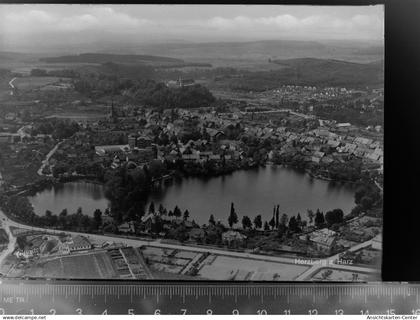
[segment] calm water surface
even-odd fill
[[[171,184],[161,192],[156,193],[151,196],[156,205],[161,204],[169,210],[178,205],[182,211],[189,209],[190,217],[201,223],[207,223],[211,213],[216,218],[226,222],[230,211],[230,203],[234,203],[240,222],[243,215],[248,215],[252,219],[260,213],[265,221],[271,219],[274,205],[280,204],[280,214],[285,213],[290,216],[299,212],[304,220],[307,216],[307,209],[317,209],[326,210],[341,208],[346,215],[354,206],[354,187],[312,178],[307,174],[289,168],[272,166],[268,166],[254,170],[237,171],[230,175],[208,179],[190,178]]]
[[[150,201],[154,201],[156,207],[161,204],[171,211],[177,204],[182,211],[188,208],[191,218],[200,223],[207,223],[210,213],[225,223],[230,211],[230,203],[234,203],[240,222],[244,214],[252,218],[261,213],[263,220],[271,220],[273,206],[279,204],[281,213],[285,213],[290,216],[299,213],[305,220],[307,209],[315,210],[319,208],[324,211],[340,207],[347,215],[354,206],[354,187],[312,178],[308,175],[289,168],[270,166],[259,169],[235,172],[230,175],[212,178],[205,180],[198,178],[188,178],[178,182],[174,182],[151,195]],[[56,214],[60,213],[62,209],[67,208],[69,213],[76,212],[78,207],[82,207],[84,213],[92,216],[95,209],[105,210],[109,203],[104,194],[104,188],[100,185],[83,182],[71,182],[42,191],[29,198],[34,207],[36,213],[43,215],[47,209]]]
[[[35,213],[39,215],[44,215],[46,210],[49,210],[58,215],[63,209],[67,209],[69,214],[75,213],[80,206],[85,214],[93,216],[93,212],[97,209],[101,209],[102,213],[108,206],[109,201],[105,198],[103,186],[98,184],[83,182],[68,182],[70,183],[61,184],[44,190],[29,198],[34,208]]]

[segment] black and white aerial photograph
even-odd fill
[[[367,282],[381,280],[383,208],[384,45],[384,5],[346,6],[282,5],[0,4],[0,279],[259,281]]]

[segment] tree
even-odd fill
[[[250,218],[247,216],[243,216],[242,221],[243,230],[244,229],[250,229],[252,227],[252,223]]]
[[[277,228],[278,222],[276,219],[276,206],[274,206],[273,209],[273,218],[275,222],[275,225]]]
[[[54,214],[53,214],[50,219],[51,227],[52,225],[55,229],[57,226],[58,220],[58,216]]]
[[[102,224],[102,213],[100,209],[96,209],[94,212],[94,219],[96,228],[99,228]]]
[[[183,215],[184,220],[188,220],[188,219],[190,215],[188,210],[185,210],[184,214]]]
[[[79,223],[79,227],[81,227],[86,230],[91,224],[90,225],[90,220],[89,216],[85,215],[82,215],[82,216]]]
[[[322,226],[325,222],[324,215],[323,213],[318,210],[320,209],[318,209],[315,216],[315,221],[314,219],[316,227],[318,227],[318,228]]]
[[[63,209],[60,213],[58,219],[59,224],[64,228],[66,227],[67,210],[68,209]]]
[[[178,218],[181,217],[182,213],[178,206],[176,205],[174,209],[173,215]]]
[[[365,196],[361,199],[360,203],[363,208],[367,210],[371,209],[374,201],[373,200],[370,196]]]
[[[269,231],[270,228],[268,223],[266,220],[264,223],[264,231]]]
[[[314,212],[311,210],[307,210],[307,215],[309,219],[309,223],[312,224],[313,222],[313,220],[315,216]]]
[[[255,229],[260,229],[262,226],[262,219],[261,215],[257,215],[254,219],[253,223],[254,222]]]
[[[275,219],[273,216],[269,222],[269,226],[270,224],[272,231],[274,229],[275,225]]]
[[[164,175],[165,169],[165,167],[163,163],[159,160],[152,160],[149,165],[149,169],[150,173],[153,178],[158,177],[162,177],[160,176]]]
[[[158,211],[160,215],[164,215],[165,211],[165,210],[162,204],[160,204],[158,210]]]
[[[188,238],[188,234],[187,230],[185,226],[182,225],[180,226],[174,230],[174,235],[175,239],[181,242],[183,242],[187,240]]]
[[[297,220],[295,217],[296,216],[292,216],[289,221],[288,228],[289,226],[289,230],[293,231],[291,232],[295,232],[299,231],[299,228]]]
[[[281,225],[286,226],[288,221],[288,216],[285,214],[284,213],[281,217],[281,219],[279,225]]]
[[[44,218],[44,223],[48,226],[55,226],[57,222],[57,216],[53,215],[53,214],[50,210],[46,210]]]
[[[155,206],[153,201],[152,201],[149,206],[149,213],[155,213]]]
[[[360,204],[361,203],[361,199],[366,195],[367,191],[367,189],[363,186],[362,186],[358,188],[357,189],[355,192],[355,202],[356,204]]]
[[[279,224],[279,216],[280,214],[279,209],[279,205],[277,205],[277,207],[275,209],[275,220],[276,228],[278,228]]]
[[[326,212],[325,217],[325,219],[328,225],[331,225],[343,222],[343,218],[344,214],[342,210],[340,209],[334,209],[334,210]]]
[[[156,216],[154,222],[151,226],[151,231],[154,233],[159,233],[163,231],[163,222],[160,216]]]
[[[238,223],[238,217],[235,210],[234,205],[235,204],[231,203],[231,207],[230,214],[228,218],[228,223],[230,227],[231,228],[232,228],[234,224]]]
[[[302,222],[302,219],[300,214],[299,212],[296,218],[296,220],[299,226],[301,226]]]
[[[356,217],[357,216],[363,212],[363,209],[361,205],[357,205],[351,210],[350,214],[352,217]]]
[[[209,224],[214,225],[215,225],[216,222],[215,221],[214,215],[212,214],[211,213],[209,220]]]

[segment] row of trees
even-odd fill
[[[256,216],[253,221],[247,216],[243,216],[242,221],[241,220],[243,229],[251,229],[253,224],[255,229],[260,229],[264,226],[264,230],[278,230],[287,226],[291,231],[296,232],[300,231],[302,227],[308,223],[303,220],[299,212],[295,218],[295,216],[289,217],[285,214],[280,215],[280,206],[278,205],[273,207],[273,216],[270,220],[263,223],[261,215]],[[340,209],[336,209],[323,213],[318,208],[315,213],[311,210],[306,211],[309,221],[309,223],[314,225],[319,228],[326,226],[333,226],[331,225],[342,223],[344,219],[344,212]],[[228,223],[231,229],[236,223],[240,222],[233,203],[231,203],[230,213],[228,217]],[[214,223],[214,216],[210,215],[209,223]]]
[[[183,214],[181,210],[177,205],[176,205],[173,210],[169,210],[169,211],[160,204],[157,211],[155,209],[155,205],[153,201],[149,204],[149,207],[148,212],[153,214],[157,214],[160,216],[176,217],[177,218],[183,217],[184,220],[188,220],[190,216],[188,209],[186,209]]]
[[[58,215],[54,214],[49,210],[46,211],[44,216],[39,217],[41,225],[66,230],[90,231],[90,232],[99,230],[102,226],[103,220],[102,218],[103,214],[100,209],[96,209],[93,213],[93,217],[82,213],[82,207],[79,207],[75,213],[69,214],[67,209],[63,209]],[[109,210],[104,214],[109,214]]]

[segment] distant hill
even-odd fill
[[[383,85],[383,64],[378,62],[365,64],[329,59],[303,58],[293,59],[275,60],[271,62],[285,67],[283,69],[267,72],[253,72],[247,73],[240,79],[236,79],[229,84],[232,89],[245,90],[265,90],[275,88],[281,85],[286,85],[290,84],[299,85],[322,86],[343,86],[353,88],[360,88],[368,86],[377,86]]]
[[[293,69],[297,76],[302,78],[306,81],[333,81],[338,83],[342,82],[347,83],[376,83],[383,80],[383,65],[380,61],[376,61],[368,63],[358,63],[332,59],[301,58],[297,59],[275,60],[271,62]]]
[[[28,53],[12,52],[4,51],[0,51],[0,61],[3,60],[11,61],[22,60],[32,60],[40,58],[37,55]]]
[[[74,69],[82,75],[82,76],[87,74],[92,73],[100,75],[114,76],[125,79],[155,79],[155,74],[154,69],[152,66],[140,64],[131,64],[133,65],[125,64],[118,64],[111,62],[107,62],[99,65],[92,65],[80,67]]]
[[[364,42],[345,41],[335,42],[307,41],[285,40],[265,40],[261,41],[235,42],[184,43],[156,44],[141,45],[130,49],[146,54],[163,54],[173,57],[191,60],[198,59],[203,62],[212,62],[213,59],[221,59],[258,60],[271,58],[274,59],[288,59],[310,57],[324,59],[336,59],[357,62],[369,62],[383,59],[384,49],[382,45],[377,43],[371,44]]]
[[[134,55],[112,54],[84,53],[86,54],[73,55],[54,57],[41,58],[40,61],[51,63],[96,63],[98,64],[110,62],[117,63],[135,64],[150,63],[181,63],[185,62],[181,59],[166,57],[150,55]]]

